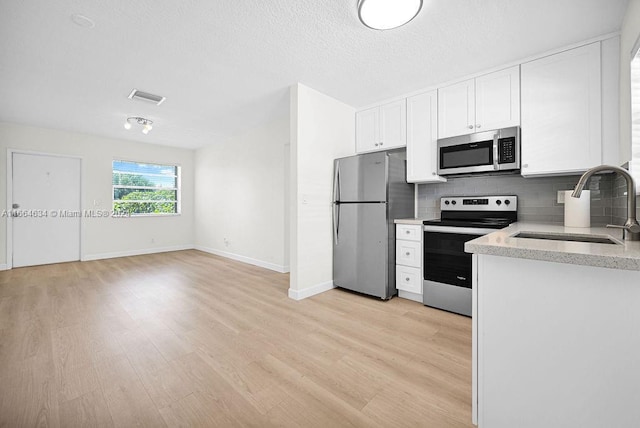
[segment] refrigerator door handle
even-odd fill
[[[333,200],[336,201],[340,201],[340,161],[338,160],[337,159],[334,173],[334,177]]]
[[[339,226],[340,208],[340,204],[334,201],[332,213],[333,214],[334,234],[334,244],[336,245],[338,244],[339,236]]]

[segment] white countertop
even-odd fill
[[[504,229],[482,236],[465,244],[465,252],[472,253],[546,261],[618,269],[640,271],[640,241],[622,241],[622,230],[601,227],[587,228],[572,228],[554,224],[549,224],[517,222]],[[580,235],[611,236],[622,244],[617,245],[596,243],[591,243],[523,238],[514,238],[513,235],[525,231],[550,233],[548,234],[560,233]]]
[[[401,224],[418,225],[422,225],[424,220],[430,220],[433,218],[409,218],[405,219],[395,219],[394,222],[396,224]]]

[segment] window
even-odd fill
[[[634,176],[636,183],[640,183],[640,49],[631,62],[631,92],[632,128],[632,155],[629,164],[630,173]],[[639,185],[636,192],[640,192],[640,186]]]
[[[179,213],[179,199],[180,167],[175,165],[164,165],[114,160],[112,168],[113,202],[113,210],[117,213],[126,213],[130,215],[167,215]]]

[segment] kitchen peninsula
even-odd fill
[[[480,427],[512,427],[567,426],[594,427],[611,426],[628,427],[640,425],[640,335],[640,242],[623,241],[620,231],[602,228],[567,228],[557,225],[515,223],[509,227],[468,242],[464,249],[473,255],[473,383],[474,422]],[[607,243],[578,242],[554,239],[562,237],[572,239],[599,240]],[[515,237],[519,236],[538,236],[546,239]]]

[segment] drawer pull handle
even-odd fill
[[[405,256],[406,254],[406,256],[410,256],[411,253],[410,252],[406,252]]]
[[[462,280],[466,280],[466,278],[461,276],[457,276],[457,279]]]
[[[406,230],[405,232],[406,234],[410,234],[410,230]]]

